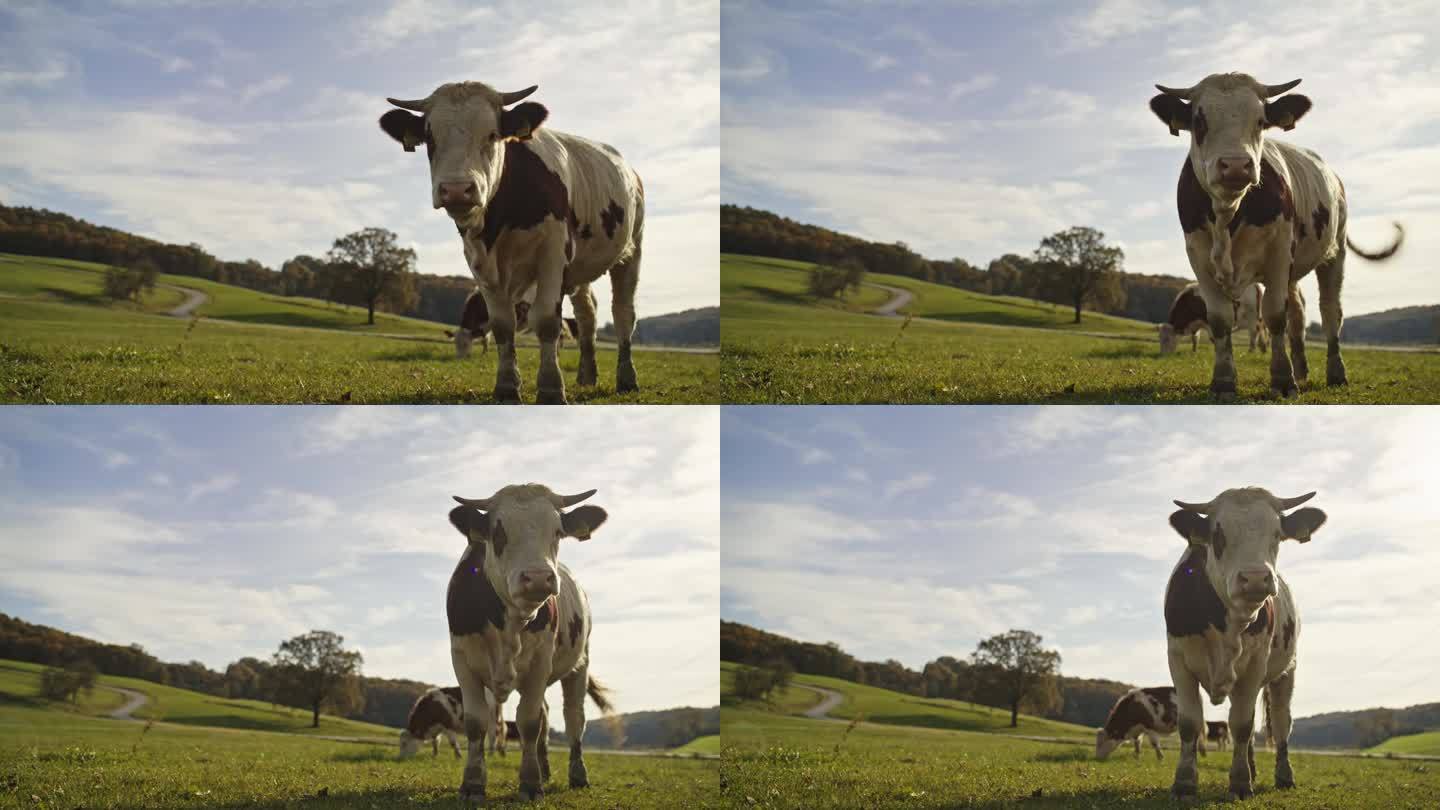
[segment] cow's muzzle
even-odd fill
[[[442,182],[438,184],[436,197],[439,207],[443,207],[452,218],[460,219],[466,216],[479,205],[478,189],[473,181],[462,181],[460,182]]]
[[[524,570],[519,573],[516,584],[519,596],[530,602],[539,603],[556,594],[558,590],[557,578],[554,570],[547,567]]]
[[[1216,178],[1219,185],[1229,191],[1236,192],[1242,192],[1257,180],[1255,161],[1247,156],[1241,157],[1218,158],[1216,164]]]

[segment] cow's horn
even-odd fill
[[[538,85],[534,85],[522,90],[502,93],[500,94],[501,100],[501,106],[507,106],[523,99],[534,93],[538,89]]]
[[[469,499],[458,496],[452,496],[455,501],[463,505],[472,507],[484,511],[491,509],[491,499]]]
[[[1163,93],[1185,100],[1189,100],[1193,88],[1172,88],[1157,84],[1154,86]]]
[[[1270,98],[1279,95],[1288,91],[1300,84],[1302,80],[1298,78],[1289,82],[1277,85],[1266,85],[1263,95],[1264,98]]]
[[[1177,500],[1172,501],[1182,509],[1198,513],[1203,515],[1209,513],[1213,502],[1201,503],[1190,503]]]
[[[595,494],[598,490],[593,489],[582,493],[567,496],[555,495],[553,500],[558,508],[566,508],[581,502],[589,498]]]
[[[1300,505],[1312,499],[1317,493],[1313,491],[1297,497],[1277,499],[1279,504],[1280,511],[1285,511]]]
[[[423,113],[425,112],[429,98],[416,99],[412,100],[404,100],[387,97],[388,102],[397,107]]]

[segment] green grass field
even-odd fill
[[[85,263],[0,255],[0,402],[59,403],[491,403],[497,352],[458,361],[439,324],[378,314],[375,327],[364,327],[364,313],[308,299],[287,299],[191,278],[161,279],[211,294],[199,320],[180,319],[139,311],[131,305],[107,306],[99,300],[100,269]],[[602,344],[597,354],[600,384],[584,389],[573,386],[579,355],[572,342],[560,355],[571,402],[620,403],[705,403],[718,401],[719,358],[715,355],[636,350],[635,361],[642,391],[621,396],[614,391],[615,352]],[[524,397],[533,402],[539,350],[522,345],[519,351]],[[170,309],[175,303],[157,299],[142,309]]]
[[[168,714],[165,721],[154,725],[89,716],[116,707],[98,688],[94,700],[75,707],[43,701],[32,694],[39,667],[0,661],[0,808],[255,808],[454,808],[461,767],[449,752],[399,761],[395,744],[339,743],[294,733],[288,720],[268,720],[278,731],[242,730],[238,726],[263,716],[245,701],[224,701],[205,710],[208,697],[150,684]],[[565,780],[568,755],[562,745],[552,749],[552,780],[547,786],[546,805],[562,808],[616,807],[653,808],[715,806],[718,792],[717,760],[587,754],[592,788],[570,791]],[[513,750],[508,757],[490,757],[489,805],[517,806],[518,759]],[[221,727],[191,726],[212,709]],[[322,717],[322,733],[338,733],[335,724],[351,722]],[[130,680],[102,677],[101,682],[129,686]],[[352,724],[365,730],[392,730],[366,724]]]
[[[1436,756],[1440,756],[1440,731],[1432,731],[1422,733],[1393,737],[1378,745],[1366,750],[1369,752]]]
[[[936,717],[949,721],[958,714],[968,704],[920,699],[840,681],[796,675],[796,679],[838,688],[848,696],[835,715],[864,706],[875,712],[857,723],[812,720],[776,711],[773,706],[735,699],[722,663],[722,787],[724,806],[766,808],[1113,808],[1174,808],[1169,795],[1176,755],[1172,749],[1158,762],[1148,750],[1137,761],[1123,751],[1102,762],[1093,759],[1093,731],[1061,722],[1049,725],[1075,735],[1076,742],[1042,742],[986,731],[935,728]],[[1299,788],[1284,793],[1273,789],[1273,754],[1264,750],[1257,752],[1257,796],[1243,806],[1258,808],[1432,808],[1440,801],[1440,770],[1431,763],[1291,755]],[[1229,752],[1200,759],[1202,804],[1227,801]],[[1051,722],[1021,717],[1021,726]],[[981,712],[979,727],[989,723]]]
[[[1153,325],[1086,312],[1079,327],[1069,326],[1070,313],[1014,298],[983,295],[903,278],[874,275],[870,280],[911,290],[917,297],[909,308],[918,317],[939,319],[907,321],[866,315],[841,305],[817,304],[804,293],[803,263],[724,254],[721,263],[722,317],[721,397],[730,403],[1201,403],[1213,401],[1208,389],[1214,354],[1207,347],[1160,357]],[[1351,386],[1333,390],[1323,385],[1324,346],[1310,346],[1313,384],[1302,388],[1299,403],[1440,403],[1440,354],[1346,349]],[[1246,352],[1243,346],[1236,352],[1241,402],[1270,401],[1267,354]],[[1107,336],[1070,333],[1075,329]]]
[[[673,749],[673,753],[686,754],[704,754],[719,755],[721,748],[721,735],[716,734],[699,737],[680,747]]]

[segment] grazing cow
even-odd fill
[[[1198,285],[1192,282],[1181,290],[1173,301],[1165,323],[1160,324],[1158,328],[1162,355],[1174,353],[1177,349],[1178,337],[1188,335],[1192,341],[1192,352],[1198,350],[1198,334],[1202,329],[1209,330],[1205,303],[1199,292]],[[1246,328],[1249,333],[1249,348],[1253,352],[1258,344],[1262,351],[1269,349],[1265,331],[1259,322],[1259,313],[1262,291],[1259,284],[1252,284],[1251,288],[1241,293],[1236,322],[1237,328]]]
[[[503,703],[513,690],[520,694],[516,717],[522,754],[519,777],[521,798],[536,799],[549,775],[546,688],[557,681],[562,685],[566,737],[570,742],[569,786],[589,785],[581,744],[585,727],[584,700],[587,693],[602,711],[611,711],[606,691],[588,674],[591,619],[588,599],[569,570],[557,561],[560,541],[567,536],[584,542],[607,520],[606,510],[590,504],[564,511],[594,494],[594,490],[564,497],[538,484],[509,485],[486,499],[454,499],[461,504],[450,512],[449,520],[469,541],[447,587],[447,610],[453,667],[463,691],[469,752],[460,789],[461,799],[483,801],[487,779],[485,759],[480,744],[494,718],[482,710],[488,689]]]
[[[459,325],[455,331],[446,330],[444,334],[454,342],[457,359],[467,358],[474,341],[479,340],[482,346],[482,353],[488,353],[490,325],[489,313],[483,297],[477,288],[468,295],[463,308]],[[528,314],[532,305],[531,300],[523,299],[516,303],[516,333],[524,333],[529,329]],[[567,334],[574,340],[579,336],[578,320],[574,318],[563,318],[564,329],[561,334],[561,343]],[[526,293],[533,300],[534,291],[533,287]]]
[[[1229,724],[1225,721],[1206,721],[1206,740],[1216,743],[1217,750],[1222,751],[1227,747],[1227,739],[1229,735]]]
[[[1216,354],[1210,389],[1219,399],[1232,399],[1237,389],[1231,338],[1236,302],[1252,282],[1264,284],[1262,315],[1271,337],[1270,387],[1277,396],[1288,397],[1298,394],[1297,380],[1307,380],[1303,314],[1296,309],[1296,284],[1313,269],[1319,282],[1321,317],[1327,340],[1327,385],[1344,385],[1348,381],[1339,346],[1343,318],[1340,299],[1346,247],[1367,260],[1387,259],[1399,249],[1405,233],[1397,222],[1395,243],[1376,254],[1357,249],[1346,237],[1348,204],[1341,180],[1314,152],[1264,137],[1267,128],[1290,130],[1311,107],[1310,99],[1300,94],[1283,95],[1301,80],[1268,86],[1243,73],[1211,74],[1192,88],[1177,89],[1156,85],[1162,92],[1151,99],[1150,107],[1175,136],[1182,129],[1191,131],[1190,152],[1181,169],[1176,200],[1187,253],[1204,301]],[[1281,338],[1288,332],[1293,360]]]
[[[1145,736],[1153,747],[1157,757],[1163,759],[1158,736],[1175,733],[1178,714],[1175,702],[1175,691],[1173,687],[1136,688],[1122,696],[1112,708],[1103,727],[1096,731],[1096,758],[1103,761],[1119,746],[1128,740],[1133,740],[1135,756],[1140,757],[1140,737]]]
[[[536,332],[541,348],[536,402],[565,403],[565,392],[556,351],[561,328],[561,295],[569,295],[579,325],[580,360],[577,385],[595,385],[597,378],[595,353],[596,313],[590,283],[609,273],[612,290],[612,312],[618,344],[616,391],[639,390],[630,354],[644,225],[644,191],[639,177],[613,147],[542,127],[549,110],[535,102],[518,103],[538,88],[501,93],[480,82],[446,83],[421,100],[386,99],[397,108],[380,117],[381,128],[410,151],[423,142],[430,162],[432,206],[445,209],[459,230],[466,259],[488,308],[499,354],[494,395],[499,402],[520,402],[521,382],[515,356],[513,305],[528,288],[535,287]]]
[[[417,698],[408,715],[405,728],[400,732],[400,756],[404,758],[413,757],[426,740],[432,742],[433,756],[438,756],[438,740],[442,734],[447,738],[457,758],[461,756],[456,736],[462,729],[463,717],[462,696],[460,687],[432,688]]]
[[[1171,792],[1178,798],[1192,798],[1197,794],[1198,774],[1195,753],[1205,728],[1199,690],[1203,687],[1214,706],[1230,700],[1228,723],[1233,746],[1229,788],[1240,799],[1252,796],[1255,776],[1253,737],[1256,702],[1263,689],[1268,733],[1276,750],[1275,785],[1280,788],[1295,787],[1288,751],[1300,618],[1290,590],[1275,568],[1279,547],[1286,538],[1305,543],[1326,522],[1325,512],[1309,507],[1285,514],[1314,496],[1313,492],[1294,498],[1277,498],[1265,489],[1252,487],[1225,491],[1206,504],[1174,502],[1181,508],[1170,516],[1170,524],[1187,543],[1187,549],[1168,580],[1164,605],[1169,665],[1178,703],[1181,752]]]

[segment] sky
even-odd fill
[[[1440,413],[1432,409],[1344,407],[1305,409],[1185,407],[910,407],[726,408],[722,416],[722,617],[812,643],[832,641],[862,660],[896,659],[915,670],[943,654],[967,659],[981,639],[1015,628],[1032,630],[1062,654],[1062,674],[1153,686],[1169,684],[1163,606],[1165,582],[1187,546],[1168,524],[1173,499],[1204,502],[1232,487],[1259,485],[1282,498],[1318,491],[1311,503],[1330,518],[1308,544],[1283,543],[1277,567],[1293,591],[1301,617],[1295,715],[1437,701],[1440,649],[1430,642],[1440,618],[1440,550],[1434,539],[1440,511],[1433,492],[1440,477]]]
[[[1203,6],[1170,0],[912,2],[904,5],[856,3],[771,3],[728,1],[722,11],[722,198],[877,241],[903,241],[928,258],[963,258],[981,267],[1005,253],[1031,254],[1045,236],[1078,224],[1098,228],[1125,250],[1127,271],[1192,277],[1175,209],[1175,187],[1190,137],[1173,138],[1147,107],[1155,85],[1190,86],[1211,73],[1241,71],[1273,84],[1297,78],[1315,106],[1284,139],[1319,152],[1337,172],[1349,191],[1351,238],[1364,249],[1390,244],[1392,220],[1408,227],[1408,242],[1396,259],[1376,266],[1351,256],[1343,298],[1348,315],[1440,301],[1440,280],[1430,259],[1440,251],[1440,72],[1440,18],[1429,0],[1321,0],[1301,5],[1277,0],[1218,0]],[[1318,321],[1314,281],[1302,283]]]
[[[599,489],[588,502],[605,507],[610,518],[588,541],[563,544],[560,557],[588,593],[592,606],[591,675],[614,689],[618,712],[718,703],[718,409],[674,406],[575,410],[559,421],[550,410],[436,407],[42,408],[11,406],[0,410],[0,612],[110,643],[138,643],[164,661],[199,660],[216,671],[242,656],[269,657],[283,640],[316,628],[335,631],[363,654],[365,674],[454,685],[444,604],[446,587],[466,542],[447,521],[453,495],[488,497],[505,484],[537,481],[563,494]],[[549,700],[561,703],[557,685]]]
[[[388,97],[421,98],[446,81],[479,80],[508,91],[539,84],[534,100],[550,109],[547,125],[616,146],[643,177],[647,193],[645,255],[637,307],[642,317],[718,302],[719,10],[714,0],[546,3],[543,14],[526,2],[468,3],[457,0],[397,0],[217,3],[206,0],[119,0],[79,3],[0,1],[0,203],[52,209],[168,242],[198,244],[225,260],[256,259],[273,268],[297,254],[323,255],[338,236],[373,225],[388,228],[418,253],[418,270],[429,274],[468,275],[458,239],[448,216],[430,206],[429,174],[423,151],[406,153],[377,127]],[[610,316],[608,279],[595,286],[604,322]]]

